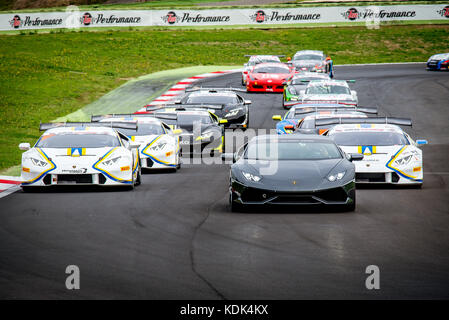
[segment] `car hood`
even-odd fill
[[[290,74],[284,74],[266,73],[254,73],[252,75],[255,80],[265,80],[282,81],[290,77]]]
[[[327,179],[327,177],[335,167],[341,164],[345,159],[328,159],[330,160],[309,161],[304,160],[300,161],[291,160],[287,160],[277,162],[277,168],[275,163],[271,162],[274,174],[263,174],[268,170],[267,161],[256,161],[244,160],[238,169],[242,171],[261,176],[263,178],[258,182],[252,182],[245,179],[244,183],[250,185],[251,187],[279,191],[310,191],[335,187],[340,185],[340,181],[331,183]]]
[[[329,100],[336,101],[351,100],[351,101],[355,99],[351,96],[353,95],[345,94],[306,94],[301,98],[309,100]]]
[[[69,167],[75,166],[80,167],[90,167],[102,157],[115,147],[104,147],[102,148],[40,148],[44,155],[59,168],[68,166]],[[34,153],[30,156],[34,157]]]

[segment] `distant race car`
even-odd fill
[[[300,207],[305,205],[338,206],[348,211],[354,211],[356,202],[355,177],[355,167],[351,161],[363,159],[363,155],[357,154],[347,157],[333,141],[325,136],[297,134],[280,136],[274,135],[260,135],[253,138],[238,151],[234,154],[225,154],[221,157],[226,160],[234,160],[230,171],[229,200],[232,211],[240,211],[251,206],[263,205],[294,206]]]
[[[449,70],[449,53],[439,53],[441,54],[436,54],[430,57],[427,62],[426,69],[429,70]]]
[[[224,151],[225,146],[224,127],[228,120],[218,118],[214,113],[201,109],[196,110],[191,108],[187,110],[183,108],[175,109],[168,108],[153,112],[151,115],[163,121],[168,125],[175,127],[181,130],[180,136],[181,154],[183,156],[187,155],[194,156],[194,155],[213,156]]]
[[[120,132],[115,129],[137,130],[137,122],[117,122],[101,123],[75,122],[73,123],[45,123],[40,125],[40,130],[45,131],[33,147],[28,143],[20,143],[19,148],[25,151],[22,155],[21,186],[24,192],[36,187],[68,185],[126,186],[132,189],[141,182],[141,176],[138,149],[139,145]]]
[[[312,115],[307,116],[301,121],[299,123],[296,128],[292,126],[284,128],[287,129],[294,130],[293,134],[294,133],[313,133],[322,135],[326,133],[334,125],[321,125],[320,120],[330,118],[366,118],[368,117],[365,113],[358,111],[342,110],[338,109],[336,110],[324,111],[319,111]]]
[[[301,72],[294,75],[293,78],[288,81],[287,82],[284,88],[283,99],[283,108],[289,108],[288,103],[286,106],[285,102],[292,101],[298,101],[300,92],[303,90],[305,90],[308,84],[312,80],[330,80],[329,75],[320,73],[312,72]]]
[[[171,168],[175,171],[181,167],[179,135],[175,134],[182,131],[178,129],[172,130],[171,127],[160,120],[150,115],[140,114],[112,114],[114,115],[92,116],[92,121],[107,122],[119,122],[128,121],[137,122],[138,126],[137,130],[132,130],[120,128],[117,130],[126,135],[133,141],[140,144],[139,153],[142,168],[147,169],[162,169]]]
[[[370,108],[350,106],[343,105],[337,104],[324,104],[317,104],[297,105],[288,110],[283,117],[280,115],[273,115],[272,119],[276,121],[280,121],[276,124],[276,132],[279,134],[285,134],[292,133],[300,124],[307,116],[311,116],[320,114],[342,113],[360,112],[366,114],[377,114],[377,108]]]
[[[284,89],[284,83],[291,78],[292,78],[295,73],[294,69],[283,63],[263,63],[255,66],[248,72],[247,77],[246,84],[247,92],[277,92],[282,93]]]
[[[329,74],[332,79],[333,75],[333,63],[330,57],[322,51],[314,50],[304,50],[300,51],[297,51],[291,60],[291,64],[295,67],[296,71],[309,71],[314,72],[325,73]]]
[[[242,85],[246,85],[246,81],[247,73],[256,65],[262,63],[279,63],[281,62],[279,58],[284,57],[286,56],[284,55],[245,55],[245,57],[249,57],[249,62],[245,63],[242,71]]]
[[[249,123],[249,106],[252,102],[250,100],[246,100],[234,91],[245,91],[244,89],[226,88],[193,88],[186,90],[186,94],[179,100],[174,102],[186,108],[197,107],[203,107],[214,113],[217,117],[228,120],[224,127],[235,129],[237,128],[246,129]]]
[[[336,125],[326,133],[345,152],[349,154],[355,152],[364,154],[364,159],[356,164],[356,183],[379,183],[413,185],[421,187],[423,180],[423,162],[422,151],[419,147],[420,145],[427,144],[427,140],[413,140],[410,135],[403,131],[398,125],[402,125],[411,126],[411,120],[402,118],[368,118],[364,119],[358,118],[320,119],[320,125]]]
[[[287,108],[292,105],[296,104],[323,103],[332,103],[356,106],[358,103],[357,92],[349,88],[348,82],[356,82],[353,80],[314,80],[309,82],[305,90],[300,90],[298,101],[293,101],[290,103],[283,103]]]

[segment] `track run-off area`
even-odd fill
[[[27,194],[19,191],[0,199],[0,298],[70,298],[219,299],[372,299],[449,298],[449,81],[449,72],[427,72],[424,64],[353,66],[336,66],[335,79],[356,79],[351,87],[358,92],[360,106],[378,106],[380,116],[411,117],[414,127],[404,129],[414,138],[428,139],[429,144],[422,147],[424,160],[424,183],[421,190],[393,187],[366,187],[357,189],[357,207],[355,212],[330,212],[307,209],[293,210],[275,209],[245,213],[231,213],[228,206],[229,165],[186,164],[176,173],[160,172],[143,174],[142,185],[131,191],[80,188]],[[243,94],[244,98],[252,100],[250,107],[250,128],[272,129],[276,126],[271,115],[284,113],[281,94]],[[229,86],[240,87],[240,72],[203,80],[203,86],[218,87]],[[67,290],[65,284],[67,265],[77,265],[80,270],[80,290]],[[380,271],[380,290],[369,290],[365,287],[366,269],[370,265],[377,265]]]

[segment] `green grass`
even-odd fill
[[[7,168],[19,163],[21,153],[16,146],[21,142],[34,142],[39,136],[38,126],[40,121],[45,122],[67,115],[98,99],[105,94],[132,78],[159,71],[197,65],[242,65],[245,61],[244,54],[253,53],[291,54],[302,48],[312,48],[324,50],[331,54],[336,64],[353,63],[425,61],[432,53],[446,51],[449,38],[449,26],[408,26],[385,26],[377,30],[369,30],[363,27],[313,28],[272,29],[264,30],[253,29],[197,30],[169,30],[74,32],[53,32],[45,34],[30,32],[19,35],[0,35],[0,100],[2,104],[0,111],[0,169]]]
[[[156,0],[154,1],[141,2],[121,4],[105,4],[83,5],[79,5],[80,10],[132,10],[155,9],[201,9],[206,10],[217,7],[213,3],[215,2],[228,1],[232,0]],[[233,8],[237,7],[242,8],[268,8],[273,7],[280,8],[303,7],[332,6],[358,6],[381,5],[399,5],[422,4],[446,4],[447,1],[438,0],[432,1],[427,0],[393,1],[375,1],[337,2],[301,3],[307,0],[292,0],[288,3],[276,3],[261,5],[248,5],[232,6],[220,5],[219,8]],[[39,12],[64,11],[65,7],[40,8],[36,9],[35,8],[16,10],[11,10],[11,5],[7,5],[5,0],[5,5],[2,6],[1,0],[0,1],[0,10],[7,12]],[[211,6],[198,5],[211,2]]]

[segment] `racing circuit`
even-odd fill
[[[336,66],[336,79],[357,79],[352,86],[358,93],[360,106],[379,106],[379,115],[412,117],[414,127],[404,129],[414,137],[428,139],[429,145],[423,146],[424,164],[424,183],[422,189],[375,187],[357,189],[357,211],[346,213],[312,211],[306,208],[301,212],[277,209],[246,213],[231,213],[228,207],[229,165],[185,165],[176,173],[152,173],[142,175],[142,185],[131,192],[108,190],[67,190],[27,194],[19,191],[0,200],[0,298],[69,298],[222,299],[370,299],[449,298],[449,162],[448,108],[449,72],[427,72],[424,64],[354,66]],[[250,128],[272,129],[275,125],[271,115],[283,114],[281,94],[241,94],[253,102],[250,108]],[[65,267],[73,264],[79,266],[81,274],[81,289],[70,291],[65,288]],[[376,264],[380,269],[380,290],[367,290],[365,286],[365,268]],[[240,72],[205,80],[205,86],[240,86]]]

